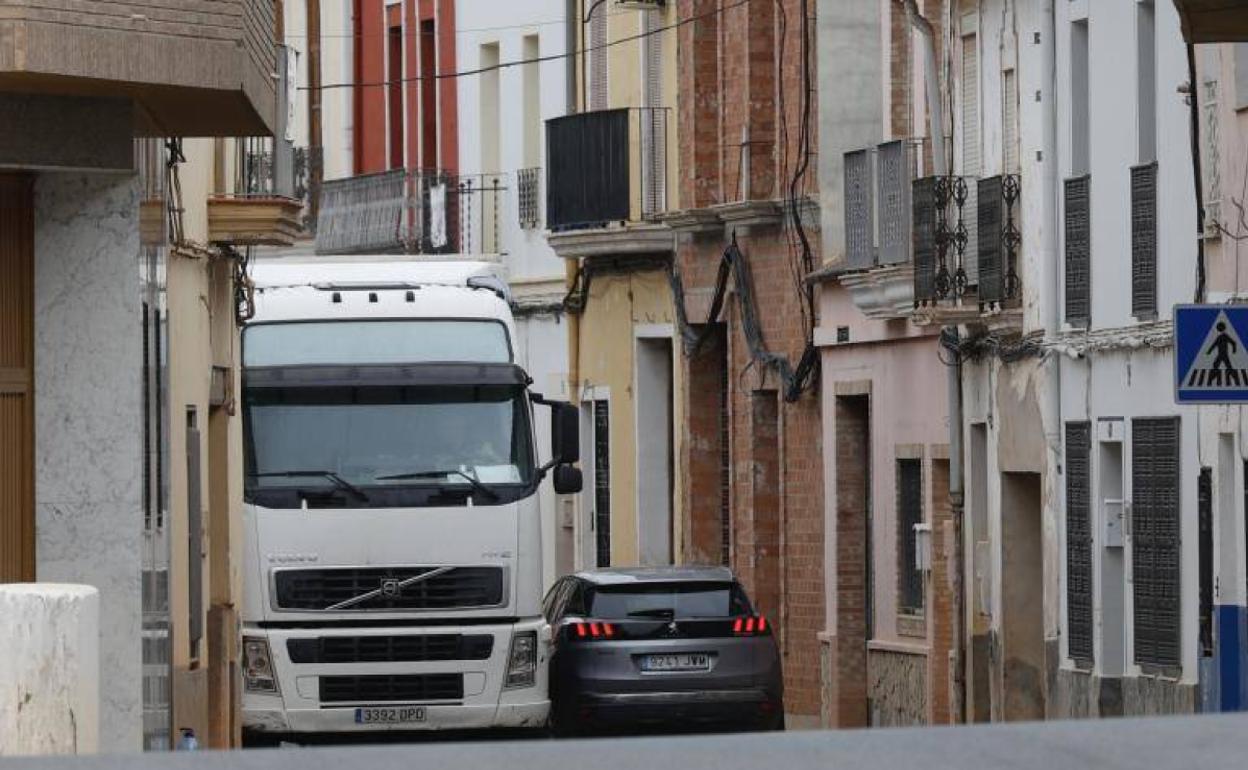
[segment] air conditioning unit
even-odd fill
[[[615,0],[615,5],[618,7],[639,10],[660,10],[666,7],[666,0]]]

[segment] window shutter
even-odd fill
[[[899,140],[879,145],[877,156],[877,171],[879,226],[879,264],[896,264],[908,261],[910,254],[910,192],[911,176],[906,143]]]
[[[1180,417],[1167,418],[1141,418],[1132,420],[1132,577],[1134,612],[1135,662],[1145,665],[1172,667],[1180,665],[1180,590],[1179,441]]]
[[[594,520],[596,535],[597,567],[607,567],[611,566],[611,502],[609,434],[609,400],[598,400],[593,402],[594,437]]]
[[[979,297],[981,303],[997,303],[1004,298],[1004,281],[1002,261],[1002,238],[1004,214],[1003,181],[1001,175],[978,180],[978,204],[977,208]]]
[[[608,9],[600,6],[591,17],[589,38],[590,48],[590,111],[606,110],[609,102],[608,81],[608,59],[609,49],[605,48],[607,41],[607,23]]]
[[[1157,225],[1156,221],[1157,201],[1157,165],[1156,162],[1131,168],[1132,289],[1132,313],[1138,318],[1151,318],[1157,315],[1157,268],[1156,261]]]
[[[1002,117],[1003,125],[1004,173],[1009,174],[1015,174],[1020,172],[1020,154],[1018,128],[1018,98],[1017,76],[1015,69],[1010,69],[1003,72],[1003,108]]]
[[[875,265],[874,242],[874,220],[873,211],[871,153],[868,148],[844,154],[845,231],[847,264],[852,268],[865,268]]]
[[[1202,467],[1198,477],[1199,591],[1199,633],[1200,653],[1201,657],[1211,657],[1214,651],[1213,644],[1213,534],[1212,467]]]
[[[935,237],[936,225],[935,177],[924,177],[914,181],[912,187],[914,286],[914,297],[916,304],[935,300],[936,251]]]
[[[1065,314],[1067,323],[1077,326],[1088,326],[1090,319],[1090,174],[1065,180]]]
[[[664,36],[655,32],[661,27],[662,19],[658,12],[648,11],[642,13],[644,34],[643,49],[644,92],[646,109],[641,112],[641,126],[643,153],[643,215],[650,216],[666,210],[665,191],[666,146],[664,113],[662,109],[662,44]]]
[[[1091,426],[1090,422],[1067,422],[1065,432],[1066,531],[1066,589],[1069,656],[1080,664],[1090,667],[1093,661],[1093,618],[1092,535],[1090,508],[1090,470]]]
[[[962,37],[961,87],[962,103],[962,175],[968,178],[967,199],[964,209],[958,213],[963,216],[967,235],[963,263],[969,286],[978,285],[978,230],[976,214],[978,193],[975,180],[981,172],[981,147],[979,103],[979,83],[978,36],[971,34]]]

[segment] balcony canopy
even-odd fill
[[[1248,4],[1243,0],[1173,0],[1180,16],[1184,37],[1188,43],[1248,42]]]

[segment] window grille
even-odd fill
[[[1173,668],[1180,664],[1180,576],[1179,443],[1180,418],[1167,418],[1140,418],[1132,421],[1132,495],[1131,522],[1132,576],[1134,611],[1134,660],[1139,664]]]
[[[1066,594],[1069,656],[1078,663],[1090,667],[1093,662],[1093,585],[1090,474],[1091,428],[1090,422],[1067,422],[1065,430],[1066,543]]]

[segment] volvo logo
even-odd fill
[[[399,596],[401,592],[400,580],[396,579],[382,579],[380,586],[381,596],[388,598],[394,598]]]

